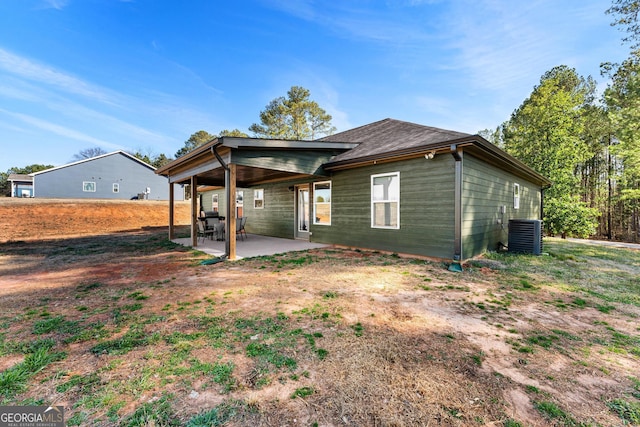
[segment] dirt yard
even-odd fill
[[[529,257],[501,255],[469,262],[462,273],[449,272],[445,264],[357,250],[325,249],[208,265],[201,264],[207,255],[168,243],[164,229],[143,229],[166,221],[166,204],[138,201],[121,205],[108,203],[72,209],[73,203],[45,206],[0,203],[4,244],[0,244],[0,399],[3,404],[48,404],[65,406],[68,425],[347,426],[602,426],[634,425],[640,415],[640,253],[625,249],[600,249],[553,241],[544,246],[551,256]],[[38,235],[36,224],[46,223],[59,233]],[[86,211],[101,221],[86,219]]]
[[[168,227],[168,202],[141,200],[125,201],[103,200],[0,198],[0,242],[23,240],[69,237],[125,231],[138,230],[151,227]],[[190,208],[189,202],[175,202],[175,225],[189,224]]]

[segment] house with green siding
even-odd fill
[[[508,227],[510,219],[542,219],[543,190],[550,185],[550,181],[494,145],[479,136],[391,119],[386,119],[313,141],[290,141],[229,137],[217,138],[159,169],[157,173],[167,177],[170,183],[192,184],[192,241],[197,246],[196,223],[200,211],[216,211],[227,218],[228,229],[234,229],[236,218],[247,217],[246,232],[255,234],[305,240],[322,243],[461,261],[508,244]],[[228,256],[235,259],[235,233],[226,233]],[[170,203],[170,238],[173,227]],[[197,188],[209,188],[198,194]]]

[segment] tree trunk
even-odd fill
[[[607,210],[607,236],[608,240],[612,240],[612,218],[611,211],[612,207],[611,205],[613,188],[612,187],[612,160],[610,152],[611,140],[611,136],[609,136],[608,147],[607,151],[608,171],[607,173],[608,177],[608,187]]]

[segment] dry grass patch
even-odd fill
[[[640,306],[634,295],[640,268],[640,255],[635,251],[587,249],[562,242],[548,242],[549,256],[535,257],[494,254],[466,264],[464,273],[450,273],[443,264],[370,252],[324,249],[201,266],[205,255],[168,243],[162,233],[141,232],[82,238],[0,245],[0,404],[64,404],[69,425],[266,425],[494,426],[557,425],[614,425],[633,422],[640,399],[640,332],[637,322]]]

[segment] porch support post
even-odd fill
[[[169,227],[168,231],[169,235],[169,240],[172,240],[174,237],[174,184],[170,183],[169,184]]]
[[[450,149],[455,161],[454,206],[454,261],[459,262],[462,260],[462,184],[463,162],[463,151],[455,145],[451,145]]]
[[[198,213],[197,198],[197,176],[191,176],[191,225],[191,246],[196,248],[197,244],[197,217]]]
[[[228,167],[225,171],[225,183],[226,209],[226,214],[225,251],[229,260],[236,260],[236,177],[236,164],[228,164]]]

